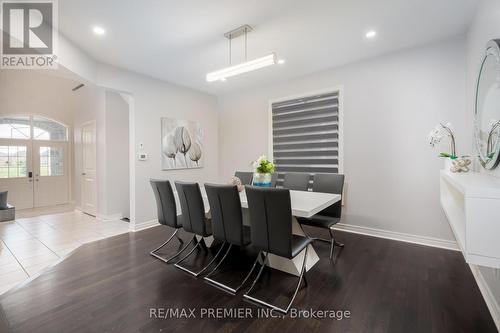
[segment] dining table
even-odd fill
[[[309,218],[335,203],[341,200],[341,195],[337,194],[307,191],[302,191],[290,190],[290,195],[292,214],[291,225],[292,223],[292,233],[298,235],[305,236],[304,232],[298,222],[297,217]],[[290,259],[278,256],[270,253],[266,264],[270,267],[299,277],[305,252],[303,252],[292,259]],[[306,271],[310,270],[319,260],[319,257],[311,243],[308,247],[306,262]],[[240,198],[243,215],[243,223],[250,226],[250,221],[248,207],[248,200],[244,189],[240,194]],[[207,195],[204,186],[200,184],[200,191],[204,202],[205,212],[208,217],[210,214],[210,208]],[[174,190],[178,215],[182,214],[177,192]],[[209,248],[213,242],[213,236],[203,238]]]

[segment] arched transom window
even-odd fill
[[[68,130],[66,126],[56,121],[40,116],[12,116],[10,117],[0,117],[0,139],[28,139],[54,141],[68,141]]]

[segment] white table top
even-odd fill
[[[292,215],[298,217],[303,217],[308,218],[318,213],[333,204],[341,200],[341,195],[337,194],[303,191],[295,191],[291,190],[290,192]],[[241,204],[243,208],[248,208],[248,202],[245,191],[241,191],[240,196]],[[203,199],[205,204],[205,208],[208,213],[209,207],[206,193],[204,187],[200,186]],[[180,208],[178,204],[178,210],[180,213]],[[175,193],[175,194],[177,198],[177,193]]]
[[[292,211],[292,215],[298,217],[310,217],[318,213],[324,209],[337,202],[341,200],[341,195],[335,194],[315,192],[303,191],[297,191],[291,190],[290,195]],[[240,197],[241,203],[243,208],[248,208],[248,203],[245,191],[240,192]]]

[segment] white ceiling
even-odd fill
[[[465,32],[475,11],[477,0],[248,0],[185,0],[181,1],[167,0],[60,0],[59,19],[60,30],[86,52],[99,61],[188,87],[218,95],[254,86],[276,82],[356,61],[400,49],[419,45],[461,34]],[[248,59],[265,55],[273,51],[281,58],[286,59],[286,63],[232,78],[224,82],[206,83],[205,73],[228,66],[229,62],[228,40],[223,37],[224,33],[243,24],[250,24],[256,30],[248,35]],[[233,64],[243,60],[243,38],[233,41]],[[106,35],[100,37],[93,34],[92,28],[96,24],[106,29]],[[379,32],[374,40],[368,40],[363,36],[370,28]]]

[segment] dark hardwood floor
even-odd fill
[[[155,227],[141,232],[122,235],[82,246],[63,262],[50,268],[38,277],[0,296],[0,332],[170,332],[174,331],[191,332],[498,332],[472,275],[461,254],[457,252],[353,234],[337,232],[337,239],[347,245],[334,264],[328,260],[329,246],[325,243],[314,243],[321,260],[307,275],[308,287],[300,290],[293,307],[297,309],[349,311],[350,316],[341,320],[334,318],[256,318],[259,308],[243,300],[242,292],[235,296],[229,295],[207,284],[200,278],[193,278],[171,265],[167,265],[149,255],[149,251],[163,242],[172,231],[165,227]],[[291,294],[296,278],[267,268],[257,295],[273,302],[286,302],[286,292]],[[235,282],[242,277],[256,254],[252,249],[233,253],[228,264],[216,278]],[[230,318],[200,318],[203,308],[241,308],[255,318],[240,319]],[[194,309],[197,318],[151,318],[150,311],[157,308],[172,309]],[[201,250],[191,265],[200,264],[210,257]],[[165,253],[172,253],[178,246],[173,241]]]

